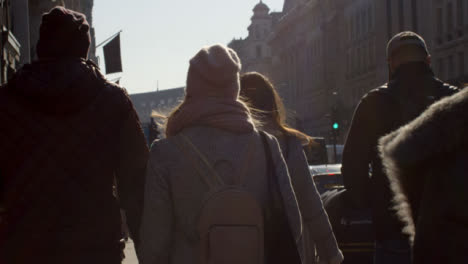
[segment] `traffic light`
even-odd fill
[[[334,122],[332,126],[333,130],[338,130],[339,128],[339,123],[338,122]]]

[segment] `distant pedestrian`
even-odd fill
[[[403,32],[398,34],[389,41],[387,49],[387,56],[389,67],[390,79],[387,84],[371,91],[363,97],[356,110],[344,149],[342,171],[346,188],[353,204],[357,207],[371,207],[373,211],[373,218],[376,236],[376,242],[375,263],[410,263],[410,249],[407,238],[402,232],[403,225],[392,209],[392,196],[388,180],[382,168],[382,162],[377,150],[379,138],[408,123],[417,117],[429,106],[443,97],[454,94],[457,89],[444,83],[435,77],[430,64],[431,59],[424,40],[418,35],[412,32]]]
[[[468,263],[467,243],[468,233],[468,161],[468,90],[466,89],[458,94],[434,104],[417,119],[382,139],[381,146],[383,162],[392,185],[395,197],[396,205],[399,215],[404,221],[406,225],[405,230],[410,234],[413,244],[413,264],[420,264],[443,263],[447,264]]]
[[[87,60],[90,41],[89,26],[84,15],[61,7],[56,7],[43,16],[37,48],[38,60],[21,68],[6,86],[0,87],[0,120],[1,126],[0,149],[0,172],[4,186],[3,204],[5,212],[0,223],[0,263],[23,264],[37,263],[60,264],[106,263],[113,264],[121,263],[122,257],[120,206],[125,210],[134,242],[139,245],[138,231],[141,214],[145,171],[148,151],[138,117],[128,96],[124,89],[106,80],[95,64]],[[114,177],[117,183],[120,205],[113,194]]]
[[[241,75],[241,96],[248,104],[252,111],[258,112],[257,116],[262,126],[261,128],[278,139],[283,155],[285,159],[302,216],[304,227],[304,232],[308,237],[304,240],[309,243],[306,245],[308,261],[305,263],[314,263],[316,249],[318,256],[323,263],[341,263],[343,256],[339,249],[335,238],[326,212],[324,208],[320,197],[309,170],[306,157],[303,150],[303,145],[310,146],[314,141],[308,136],[301,132],[291,128],[286,125],[286,112],[280,97],[270,81],[264,76],[256,72],[252,72]]]
[[[153,143],[147,170],[144,210],[141,232],[142,244],[138,251],[141,264],[166,263],[184,264],[197,263],[227,264],[234,263],[289,263],[283,257],[297,258],[305,255],[303,243],[301,217],[289,176],[277,142],[272,136],[257,131],[248,108],[239,100],[241,63],[235,51],[221,45],[202,48],[191,60],[187,78],[186,95],[182,103],[168,118],[166,128],[166,138]],[[278,244],[285,246],[278,252]]]

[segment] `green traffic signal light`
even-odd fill
[[[339,124],[336,122],[332,124],[334,125],[332,126],[334,130],[338,130],[339,128]]]

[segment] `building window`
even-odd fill
[[[443,15],[442,8],[437,8],[436,15],[436,20],[437,26],[436,24],[437,36],[437,41],[436,41],[439,46],[442,42],[443,34]]]
[[[255,37],[256,39],[260,39],[260,31],[258,26],[255,26]]]
[[[368,19],[369,31],[373,31],[374,27],[374,10],[372,4],[368,7]]]
[[[411,4],[412,10],[412,19],[413,27],[415,32],[418,32],[418,13],[416,0],[412,0]]]
[[[455,74],[455,70],[454,59],[453,55],[450,55],[448,58],[448,76],[447,74],[448,79],[453,79],[453,78]]]
[[[464,23],[463,12],[463,1],[465,0],[457,0],[457,26],[462,27]]]
[[[399,26],[400,32],[403,31],[404,31],[404,21],[405,23],[404,16],[404,0],[399,0]]]
[[[348,30],[348,41],[351,41],[353,37],[353,27],[352,22],[349,18],[347,22]]]
[[[361,36],[361,26],[360,24],[361,20],[359,18],[359,13],[355,15],[356,25],[356,34],[358,38]]]
[[[392,36],[392,20],[393,22],[392,13],[392,6],[391,1],[393,0],[387,0],[387,26],[388,38],[389,40]]]
[[[367,45],[367,68],[369,72],[372,68],[372,51],[371,42],[369,41]]]
[[[259,45],[257,45],[256,48],[256,58],[261,58],[262,56],[262,47]]]
[[[372,67],[375,67],[376,63],[376,58],[375,53],[376,55],[375,44],[375,39],[373,38],[371,38],[370,43],[370,48],[369,50],[370,54],[370,58]]]
[[[462,14],[468,14],[468,3],[465,3],[464,6],[464,13]],[[464,19],[464,24],[465,26],[468,25],[468,19]]]
[[[367,34],[369,29],[368,28],[367,10],[366,9],[362,10],[361,14],[361,18],[362,22],[361,23],[363,27],[363,33],[366,34]]]
[[[354,40],[355,40],[356,36],[357,29],[356,31],[356,25],[354,17],[352,17],[350,18],[351,32],[351,39]]]
[[[353,77],[355,77],[358,73],[358,66],[359,68],[358,61],[358,51],[355,47],[353,54]]]
[[[446,29],[448,33],[447,37],[448,41],[451,41],[453,38],[452,34],[451,34],[454,27],[453,22],[454,19],[453,14],[453,6],[451,2],[450,1],[447,5],[446,18],[447,19],[446,23],[447,28]]]
[[[349,51],[348,50],[347,57],[347,74],[348,78],[349,78],[351,71],[350,73],[351,65],[351,56]]]
[[[362,50],[360,46],[358,49],[358,74],[360,75],[362,72],[363,67],[362,66]]]
[[[443,58],[439,58],[441,59],[438,59],[437,66],[438,64],[438,70],[440,78],[444,80],[445,78],[445,67]]]
[[[457,16],[457,37],[462,37],[463,35],[463,30],[462,28],[464,24],[464,20],[463,15],[464,17],[463,10],[463,1],[466,1],[464,0],[457,0],[456,10]]]
[[[459,77],[463,77],[465,74],[465,56],[464,52],[459,52],[458,55],[458,63]]]

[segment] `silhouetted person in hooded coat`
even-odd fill
[[[138,232],[141,215],[144,177],[148,151],[138,117],[125,90],[115,84],[108,82],[93,63],[86,60],[90,43],[89,26],[84,15],[61,7],[57,7],[43,15],[37,47],[38,61],[21,68],[7,85],[0,88],[0,176],[4,185],[2,196],[3,211],[0,224],[0,263],[61,263],[121,263],[122,256],[120,207],[126,210],[131,233],[138,246]],[[113,194],[114,177],[118,186],[119,204]]]

